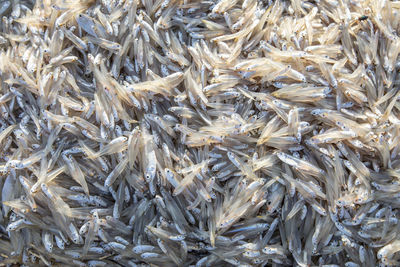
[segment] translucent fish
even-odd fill
[[[276,154],[279,159],[285,163],[299,170],[302,170],[308,172],[313,175],[318,176],[325,173],[322,169],[319,168],[310,163],[305,161],[289,155],[281,152],[279,152]]]

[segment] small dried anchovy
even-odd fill
[[[400,106],[399,102],[400,2],[361,0],[280,1],[240,0],[124,0],[52,1],[6,0],[0,3],[0,192],[0,265],[43,266],[345,266],[399,266],[400,237],[398,229],[400,201]]]

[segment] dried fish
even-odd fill
[[[7,0],[0,3],[0,184],[1,190],[0,235],[0,261],[3,265],[54,266],[139,266],[398,266],[399,254],[400,156],[399,53],[400,4],[396,1],[358,1],[352,0],[294,1],[228,0],[204,1],[153,0],[101,1],[43,1]]]

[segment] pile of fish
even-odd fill
[[[0,212],[0,266],[43,266],[360,266],[400,266],[400,78],[398,74],[400,67],[400,1],[377,0],[101,0],[79,1],[51,0],[5,0],[0,3],[0,176],[1,199]]]

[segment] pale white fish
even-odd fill
[[[308,172],[313,175],[318,176],[319,176],[325,173],[323,170],[306,161],[297,158],[289,155],[282,152],[277,152],[276,154],[279,159],[285,163],[299,170],[302,170]]]
[[[67,167],[70,174],[75,181],[81,185],[87,195],[89,195],[89,191],[87,183],[84,175],[78,163],[71,155],[67,156],[66,155],[62,155]]]

